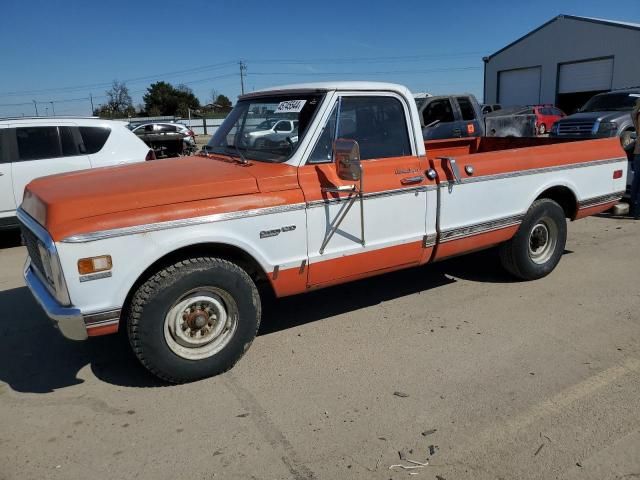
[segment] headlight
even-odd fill
[[[617,132],[618,126],[615,122],[601,122],[597,131],[598,136],[615,136],[616,132]]]

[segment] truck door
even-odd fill
[[[81,152],[84,147],[77,127],[69,126],[29,126],[15,125],[14,133],[16,158],[13,163],[12,168],[15,202],[18,207],[21,203],[25,186],[34,179],[39,177],[83,169],[91,168],[88,155]]]
[[[461,131],[461,136],[466,137],[474,137],[482,135],[481,130],[480,123],[472,102],[470,101],[469,97],[464,96],[460,96],[455,98],[460,118],[459,127]]]
[[[424,106],[421,111],[422,118],[421,120],[423,127],[423,136],[425,140],[453,138],[462,136],[462,131],[456,116],[450,97],[439,97],[431,100],[427,99]]]
[[[0,225],[3,224],[2,219],[8,217],[13,217],[15,214],[16,205],[14,196],[12,178],[12,171],[11,158],[9,154],[7,132],[9,131],[4,125],[0,125]]]
[[[365,275],[371,272],[389,270],[418,263],[421,257],[426,218],[426,194],[425,181],[416,152],[415,138],[408,127],[409,111],[405,101],[395,94],[345,94],[337,98],[305,165],[299,169],[299,179],[307,204],[307,221],[309,268],[308,284],[316,286]],[[337,137],[358,141],[363,173],[363,187],[362,204],[353,182],[342,180],[337,176],[332,153],[333,142]],[[343,214],[343,220],[330,238],[331,229]],[[349,200],[353,195],[358,197],[350,206]]]

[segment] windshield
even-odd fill
[[[610,93],[609,94],[597,95],[591,98],[580,111],[585,112],[612,111],[621,111],[632,110],[636,102],[640,96],[640,93],[614,93],[616,94]]]
[[[292,94],[287,96],[279,96],[252,98],[239,101],[203,149],[204,152],[237,156],[252,160],[264,162],[283,162],[289,159],[305,134],[324,95],[318,94]]]

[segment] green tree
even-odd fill
[[[94,114],[103,118],[121,118],[131,116],[135,114],[135,109],[127,87],[125,83],[114,80],[111,88],[105,92],[107,99],[107,103],[98,107],[94,110]]]
[[[200,102],[189,87],[185,85],[179,85],[175,87],[168,82],[160,81],[150,85],[147,89],[147,93],[143,97],[145,108],[147,114],[187,116],[189,108],[194,109],[200,108]]]
[[[227,111],[231,110],[232,107],[232,103],[228,97],[224,95],[220,94],[221,95],[218,95],[214,102],[218,109],[222,111]]]

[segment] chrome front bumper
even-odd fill
[[[30,261],[27,261],[24,272],[24,276],[26,284],[37,301],[51,320],[55,323],[57,327],[66,338],[74,340],[85,340],[88,336],[83,314],[80,310],[74,307],[64,307],[54,298],[35,272],[31,268]]]

